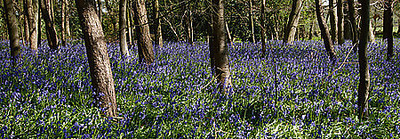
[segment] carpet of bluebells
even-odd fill
[[[111,61],[116,90],[119,116],[118,121],[102,116],[101,111],[93,105],[89,72],[85,48],[82,40],[72,41],[57,52],[49,49],[46,43],[38,50],[37,56],[33,55],[27,47],[23,47],[22,57],[17,67],[13,68],[10,58],[9,41],[0,41],[0,138],[113,138],[268,138],[280,138],[285,137],[302,138],[331,137],[357,138],[361,137],[378,138],[400,138],[400,85],[400,39],[395,41],[395,55],[392,62],[386,61],[386,43],[379,41],[368,46],[371,78],[371,85],[369,101],[369,119],[362,122],[357,118],[357,89],[359,77],[357,59],[357,54],[352,51],[350,42],[335,47],[339,58],[335,62],[329,61],[321,41],[299,41],[290,46],[283,45],[281,41],[268,41],[266,58],[260,55],[260,44],[237,43],[229,47],[233,87],[225,94],[219,93],[213,79],[209,64],[208,44],[198,43],[193,46],[182,43],[166,43],[163,48],[156,48],[156,63],[149,65],[142,65],[138,62],[136,46],[131,48],[131,56],[125,61],[120,60],[119,48],[118,44],[108,44],[108,50]]]

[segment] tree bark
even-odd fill
[[[105,115],[112,117],[117,116],[117,107],[115,91],[114,86],[114,82],[111,69],[109,58],[107,51],[106,43],[104,39],[103,29],[98,16],[96,12],[96,4],[94,0],[76,0],[77,7],[82,29],[84,34],[85,44],[86,49],[88,58],[93,89],[96,95],[94,94],[95,100],[100,99],[97,103],[100,108],[104,109]]]
[[[315,0],[316,8],[316,14],[320,30],[321,30],[321,36],[324,42],[325,48],[331,60],[335,61],[336,59],[336,55],[331,38],[329,36],[329,32],[328,27],[325,22],[322,14],[322,10],[320,6],[320,2],[319,0]]]
[[[119,27],[120,31],[119,32],[120,39],[120,43],[121,59],[125,59],[125,57],[130,56],[127,44],[126,33],[127,32],[126,29],[126,6],[127,0],[120,0],[119,11]]]
[[[211,50],[210,53],[213,58],[214,62],[210,62],[215,64],[212,68],[215,72],[214,71],[216,79],[217,77],[218,84],[221,90],[225,91],[227,86],[231,85],[230,69],[228,56],[229,54],[228,47],[225,42],[225,38],[224,17],[224,0],[212,0],[212,2],[213,14],[212,12],[213,22],[212,35],[210,47]]]
[[[62,0],[61,5],[61,34],[62,46],[65,46],[66,44],[65,29],[65,19],[66,21],[65,17],[66,13],[65,15],[66,8],[65,1],[68,1],[66,0]]]
[[[155,25],[155,45],[161,47],[161,49],[163,45],[162,30],[161,22],[159,14],[160,10],[159,12],[159,0],[154,0],[154,9],[153,7],[154,11]]]
[[[294,41],[297,28],[301,12],[303,0],[294,0],[292,4],[292,8],[291,12],[289,16],[289,20],[286,27],[285,32],[284,41],[289,44],[292,44],[293,40]]]
[[[16,66],[19,60],[21,48],[19,44],[18,24],[18,22],[15,9],[14,10],[14,5],[13,0],[3,0],[5,15],[8,31],[10,43],[11,53],[13,65]]]
[[[369,42],[370,42],[374,43],[375,41],[375,37],[372,25],[372,21],[370,21],[369,27],[370,25],[369,32],[369,37],[368,38]]]
[[[393,1],[391,0],[385,0],[384,19],[383,39],[386,39],[387,41],[387,60],[390,61],[393,55],[393,16],[392,5]]]
[[[98,12],[99,19],[102,24],[102,5],[101,0],[97,0],[98,7],[97,11],[98,9],[97,13]]]
[[[56,32],[56,30],[54,24],[54,17],[52,17],[52,13],[50,13],[51,9],[50,8],[50,0],[44,0],[46,1],[42,2],[40,7],[42,12],[43,18],[45,22],[46,32],[47,37],[49,46],[52,49],[57,50],[58,48],[58,38]]]
[[[38,0],[38,9],[37,7],[38,13],[37,11],[38,19],[37,17],[38,21],[38,24],[37,29],[38,27],[37,32],[38,30],[38,35],[37,40],[38,38],[37,43],[37,47],[40,47],[41,43],[41,35],[42,37],[41,33],[42,35],[41,22],[41,10],[40,6],[42,2],[42,0]]]
[[[344,29],[343,14],[343,1],[341,0],[337,0],[337,7],[338,23],[337,21],[338,25],[337,24],[338,28],[338,44],[343,44],[345,42],[344,37]]]
[[[358,35],[357,26],[355,18],[355,11],[354,4],[354,0],[348,0],[349,12],[349,19],[351,24],[352,34],[352,43],[355,48],[357,46],[354,44],[358,43]],[[355,51],[357,50],[355,49],[354,49]]]
[[[249,0],[249,15],[250,23],[251,35],[251,39],[252,43],[253,43],[257,42],[255,40],[254,25],[253,12],[253,0]]]
[[[29,18],[28,11],[27,0],[23,0],[23,9],[24,13],[23,11],[24,19],[24,38],[25,42],[24,40],[24,45],[28,45],[29,39],[30,41],[29,36]]]
[[[69,0],[65,0],[66,11],[65,16],[65,26],[66,38],[68,38],[72,35],[71,34],[69,23],[69,16],[70,12],[69,7]]]
[[[308,39],[311,40],[312,40],[313,36],[314,22],[314,20],[311,21],[311,26],[310,27]]]
[[[359,53],[359,61],[360,75],[360,79],[358,89],[358,93],[359,119],[361,120],[368,116],[368,100],[369,96],[370,78],[368,60],[367,48],[368,44],[368,40],[370,24],[369,4],[370,0],[362,0],[364,1],[360,1],[362,5],[361,14],[361,28],[360,41],[358,53]]]
[[[38,48],[38,21],[41,21],[37,18],[39,17],[38,10],[38,1],[36,0],[26,0],[26,3],[28,10],[27,9],[28,15],[28,19],[29,25],[28,23],[29,29],[29,41],[30,49],[31,49],[33,53],[37,53],[36,52]]]
[[[330,8],[329,12],[330,16],[331,34],[331,38],[333,43],[335,43],[337,40],[337,31],[338,33],[337,26],[337,21],[338,23],[337,16],[337,10],[336,6],[335,6],[337,2],[335,1],[337,0],[329,0],[329,10]]]
[[[154,61],[154,55],[152,42],[151,40],[149,28],[147,16],[147,12],[145,6],[145,0],[136,0],[138,1],[134,1],[134,9],[135,23],[137,36],[138,44],[138,50],[139,58],[140,62],[144,62],[148,64],[153,63]]]
[[[261,36],[262,50],[262,54],[265,58],[266,54],[265,38],[265,28],[266,30],[265,23],[265,12],[266,0],[262,0],[261,13],[261,26],[262,30],[261,31]]]

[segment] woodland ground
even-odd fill
[[[29,49],[24,47],[20,63],[15,70],[10,64],[9,41],[0,41],[0,138],[47,138],[51,137],[74,138],[123,137],[144,138],[228,138],[276,138],[289,137],[298,138],[333,137],[360,138],[361,136],[375,138],[400,138],[400,91],[399,87],[400,77],[400,40],[396,38],[393,61],[386,61],[386,44],[379,40],[368,47],[371,78],[371,89],[369,101],[369,120],[361,122],[357,119],[357,89],[359,76],[358,72],[357,55],[351,49],[350,42],[335,47],[339,58],[335,63],[329,61],[321,41],[298,41],[292,46],[285,46],[279,41],[269,41],[267,47],[267,55],[264,59],[260,54],[260,44],[238,43],[230,47],[230,56],[233,87],[228,94],[218,94],[210,72],[208,46],[202,42],[192,46],[181,43],[166,43],[163,48],[156,48],[156,63],[146,66],[138,64],[136,47],[131,49],[132,56],[129,62],[120,61],[119,48],[117,44],[108,44],[117,95],[117,100],[120,120],[116,122],[101,116],[99,111],[93,104],[87,59],[82,41],[74,41],[66,46],[60,48],[59,52],[55,52],[43,46],[39,49],[37,57],[29,53]]]

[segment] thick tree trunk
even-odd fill
[[[38,15],[39,17],[38,10],[38,1],[36,0],[26,0],[26,2],[28,10],[27,13],[28,11],[29,32],[29,40],[30,48],[35,54],[38,48]]]
[[[344,28],[343,13],[343,1],[341,0],[337,0],[337,7],[338,23],[337,21],[338,25],[337,24],[338,28],[338,44],[343,44],[345,42],[344,35]]]
[[[265,58],[266,55],[265,36],[265,28],[266,30],[265,23],[265,12],[266,0],[262,0],[261,13],[261,28],[262,28],[261,32],[261,36],[262,50],[262,54]]]
[[[163,46],[162,32],[161,19],[160,21],[159,11],[160,13],[159,8],[159,0],[155,0],[154,3],[154,9],[153,7],[154,11],[155,25],[155,45],[161,47]]]
[[[289,44],[292,44],[293,40],[294,41],[297,28],[300,17],[302,6],[303,0],[294,0],[292,4],[292,8],[291,12],[289,16],[289,20],[286,27],[285,32],[284,41]]]
[[[329,0],[329,10],[330,8],[329,12],[330,16],[331,34],[331,38],[333,43],[336,42],[337,42],[337,31],[338,33],[337,26],[337,21],[338,23],[337,17],[336,0]]]
[[[369,96],[370,78],[368,60],[367,48],[368,44],[368,40],[370,24],[369,4],[370,0],[362,0],[364,1],[360,1],[362,5],[361,14],[361,28],[360,41],[358,53],[359,53],[359,61],[360,75],[360,79],[358,89],[358,93],[359,119],[361,120],[368,116],[368,100]]]
[[[13,65],[16,66],[19,60],[21,48],[19,44],[18,24],[18,22],[15,9],[14,10],[14,5],[13,0],[3,0],[5,15],[8,31],[10,43],[11,53]]]
[[[212,68],[215,74],[214,76],[216,77],[220,88],[223,92],[231,83],[230,70],[228,55],[229,55],[228,47],[225,42],[224,16],[224,0],[212,0],[212,2],[213,14],[212,12],[213,22],[212,35],[210,47],[211,51],[210,53],[213,58],[214,62],[210,62],[215,64]]]
[[[387,39],[387,60],[389,61],[393,55],[393,15],[392,6],[391,6],[393,2],[392,0],[385,0],[384,20],[383,39]]]
[[[320,30],[321,30],[321,36],[324,42],[325,48],[331,60],[335,61],[336,59],[336,55],[331,38],[329,36],[329,32],[328,27],[325,22],[322,14],[322,10],[320,6],[320,2],[319,0],[315,0],[316,8],[316,14]]]
[[[76,0],[78,12],[79,17],[84,35],[85,43],[88,59],[90,69],[90,73],[92,82],[93,90],[96,94],[95,95],[95,100],[99,99],[100,102],[97,103],[99,107],[105,110],[105,115],[112,117],[117,116],[117,107],[115,91],[114,86],[114,82],[111,69],[109,58],[107,51],[106,43],[104,37],[102,26],[96,12],[96,4],[94,0]]]
[[[46,32],[48,43],[50,48],[56,50],[58,49],[58,40],[55,27],[54,24],[54,17],[50,16],[53,14],[51,13],[50,12],[50,0],[44,0],[41,4],[41,6],[40,7],[42,12],[43,18],[45,22]]]
[[[254,26],[253,11],[253,0],[248,0],[249,2],[249,15],[250,23],[251,35],[251,39],[252,43],[255,43],[255,39]]]
[[[355,44],[358,43],[358,35],[357,26],[355,18],[355,11],[354,4],[354,0],[348,0],[349,12],[349,19],[351,24],[352,32],[352,43],[356,48]],[[357,50],[355,49],[354,49],[355,51]]]
[[[145,6],[145,0],[136,0],[138,1],[134,1],[135,23],[136,27],[137,26],[136,30],[138,43],[138,48],[139,58],[140,62],[144,62],[148,64],[153,63],[154,61],[154,55],[152,42],[151,40],[149,28],[147,16],[147,12]]]
[[[119,11],[119,26],[120,31],[119,32],[120,39],[120,43],[121,59],[125,59],[125,57],[130,55],[129,52],[127,43],[126,34],[126,6],[127,0],[120,0]]]

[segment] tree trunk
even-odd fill
[[[310,27],[308,39],[311,40],[312,40],[313,36],[314,22],[314,20],[311,21],[311,26]]]
[[[352,32],[352,42],[353,46],[357,48],[355,44],[358,43],[358,35],[357,26],[355,18],[355,11],[354,4],[354,0],[348,0],[349,12],[349,19],[351,24]],[[355,51],[357,50],[355,49],[354,49]]]
[[[65,16],[66,15],[65,12],[66,8],[65,1],[68,1],[66,0],[62,0],[61,5],[61,34],[62,46],[65,46],[66,44],[65,29],[65,19],[66,21]]]
[[[289,44],[292,44],[293,40],[294,41],[297,28],[301,12],[303,0],[294,0],[292,4],[292,8],[291,12],[289,16],[289,20],[286,27],[285,32],[284,41]]]
[[[18,24],[18,22],[15,9],[14,10],[14,5],[13,0],[3,0],[5,15],[8,31],[10,43],[11,53],[13,65],[16,66],[19,60],[21,48],[19,44]]]
[[[161,22],[159,14],[160,10],[159,12],[159,0],[155,0],[154,3],[154,9],[153,7],[154,11],[155,25],[155,45],[161,47],[162,49],[163,43],[162,35],[162,31],[161,28],[162,30]]]
[[[331,34],[331,38],[333,43],[336,42],[337,42],[337,31],[338,33],[337,26],[337,21],[338,23],[337,16],[337,10],[335,4],[336,6],[336,0],[329,0],[329,10],[330,8],[329,12],[330,16]]]
[[[28,9],[27,13],[28,11],[29,32],[29,39],[30,49],[32,50],[35,54],[38,48],[38,15],[39,17],[38,10],[38,1],[36,0],[26,0],[26,4]]]
[[[338,28],[338,44],[343,44],[345,42],[344,37],[344,29],[343,14],[343,1],[341,0],[337,0],[337,7],[338,23],[337,21],[338,25],[337,24]]]
[[[47,37],[49,46],[52,49],[57,50],[58,48],[58,40],[55,27],[54,24],[54,17],[51,17],[52,13],[50,13],[50,0],[44,0],[46,1],[42,2],[40,7],[42,12],[43,18],[45,22],[46,32]]]
[[[262,30],[261,31],[261,36],[262,50],[262,54],[265,58],[266,54],[265,38],[265,17],[266,19],[265,14],[265,12],[266,0],[262,0],[261,13],[261,26]]]
[[[369,36],[368,39],[369,37],[369,42],[374,43],[375,41],[375,37],[372,25],[372,21],[370,21],[369,27],[370,25],[369,32]]]
[[[344,39],[347,40],[353,40],[352,29],[352,27],[350,19],[349,19],[350,17],[348,5],[348,3],[347,3],[344,9],[344,16],[345,14],[344,21]]]
[[[84,34],[85,44],[90,69],[90,73],[92,82],[93,90],[96,94],[94,96],[96,101],[98,98],[100,102],[97,103],[99,107],[105,110],[105,115],[112,117],[117,116],[117,107],[115,91],[114,86],[114,82],[108,54],[106,44],[104,37],[102,26],[96,12],[96,4],[94,0],[76,0],[79,18],[81,23],[82,30]]]
[[[119,11],[119,29],[120,29],[119,33],[120,39],[120,43],[121,59],[125,59],[125,57],[130,56],[127,44],[126,33],[126,5],[127,1],[125,0],[120,0]]]
[[[218,84],[221,90],[223,91],[231,84],[230,69],[228,56],[229,54],[228,47],[225,42],[224,16],[224,0],[212,0],[212,4],[213,12],[212,14],[213,18],[213,22],[212,35],[210,47],[212,51],[210,53],[213,58],[215,66],[211,68],[215,71],[215,73],[214,71],[216,79],[217,77]]]
[[[102,5],[101,0],[97,0],[98,7],[97,11],[98,9],[98,14],[100,22],[101,24],[102,22]],[[125,1],[126,1],[127,0],[125,0]]]
[[[336,59],[336,55],[331,38],[329,37],[329,33],[328,26],[327,26],[325,21],[324,20],[322,10],[320,6],[320,2],[319,0],[315,0],[316,8],[316,14],[320,30],[321,30],[321,36],[324,42],[325,48],[331,60],[335,61]]]
[[[387,39],[387,60],[389,61],[393,55],[393,15],[392,6],[391,6],[393,2],[392,0],[385,0],[384,20],[383,39]]]
[[[38,11],[37,13],[38,17],[37,19],[38,23],[38,27],[37,25],[38,30],[36,31],[38,31],[38,35],[37,40],[38,38],[37,43],[37,47],[40,47],[41,43],[41,35],[42,37],[41,33],[42,35],[41,24],[41,10],[40,6],[42,2],[42,0],[38,0],[38,9],[37,7]],[[37,51],[37,48],[36,49]]]
[[[255,43],[255,39],[254,26],[253,11],[253,0],[249,0],[249,15],[250,23],[251,35],[251,39],[252,43]]]
[[[65,18],[65,24],[66,38],[68,38],[72,35],[71,34],[69,23],[69,16],[70,12],[69,7],[69,2],[68,4],[69,0],[65,0],[66,9]]]
[[[153,63],[154,61],[154,55],[152,42],[151,40],[149,28],[147,16],[147,12],[145,6],[145,0],[136,0],[138,1],[134,1],[134,5],[135,25],[137,26],[136,30],[138,43],[138,50],[139,58],[140,62],[144,62],[148,64]]]
[[[368,61],[367,52],[368,40],[370,24],[369,4],[370,0],[362,0],[364,1],[360,1],[362,5],[361,14],[361,28],[360,41],[358,53],[359,53],[359,61],[360,75],[360,79],[358,89],[358,93],[359,119],[361,120],[368,116],[368,100],[369,96],[370,78]]]
[[[28,11],[27,0],[23,0],[23,8],[24,14],[23,12],[24,16],[24,37],[25,41],[24,45],[28,45],[29,39],[30,41],[29,34],[29,18]]]

